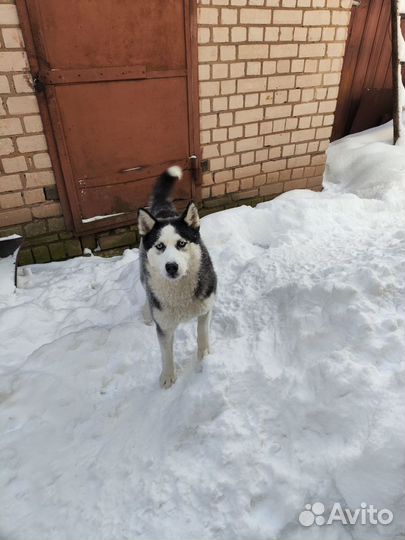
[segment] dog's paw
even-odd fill
[[[199,362],[200,362],[207,356],[211,353],[211,351],[209,347],[205,348],[200,350],[198,350],[197,357]]]
[[[199,361],[198,362],[195,367],[195,372],[198,373],[202,373],[203,371],[203,362]]]
[[[167,389],[169,388],[175,383],[176,379],[176,375],[174,371],[172,372],[162,372],[160,376],[160,386],[163,388]]]

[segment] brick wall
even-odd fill
[[[203,206],[221,209],[243,201],[254,202],[272,197],[286,190],[303,187],[319,189],[324,168],[325,152],[331,132],[352,0],[198,0],[198,20],[201,144],[209,169],[203,176]],[[22,263],[58,260],[81,254],[84,247],[95,248],[97,244],[105,254],[115,254],[117,247],[136,244],[137,236],[134,227],[117,229],[112,232],[76,238],[66,228],[56,190],[54,178],[15,7],[13,0],[0,0],[0,236],[16,233],[23,234],[27,240],[22,255]]]
[[[226,205],[230,201],[268,197],[295,188],[320,188],[324,169],[325,153],[331,133],[350,15],[351,0],[199,0],[198,26],[201,132],[203,158],[209,160],[209,171],[203,175],[203,199],[217,198],[217,202]]]
[[[48,247],[44,247],[44,243],[51,244],[56,258],[62,249],[72,255],[80,254],[81,250],[70,234],[65,232],[65,226],[59,201],[45,199],[47,191],[52,197],[52,190],[48,189],[56,183],[54,178],[36,97],[34,93],[15,5],[11,2],[0,0],[0,158],[1,162],[0,179],[0,227],[1,237],[15,232],[26,236],[32,248],[26,255],[26,262],[45,261],[52,258]],[[63,241],[69,242],[63,247]],[[66,238],[59,238],[65,234]],[[34,240],[39,236],[39,241]]]

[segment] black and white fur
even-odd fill
[[[210,351],[209,336],[210,319],[216,292],[217,278],[208,252],[200,236],[199,228],[200,224],[198,210],[194,203],[190,202],[185,211],[179,216],[171,200],[171,193],[177,180],[181,178],[182,172],[179,167],[173,166],[163,173],[157,181],[152,197],[150,211],[141,208],[138,213],[138,226],[141,237],[140,250],[140,261],[141,279],[146,291],[147,299],[144,309],[144,319],[147,324],[155,323],[162,356],[162,372],[160,378],[160,385],[168,389],[176,380],[173,352],[174,333],[179,323],[198,317],[197,335],[199,363]]]

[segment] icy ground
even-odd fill
[[[32,276],[24,279],[24,287],[0,303],[1,352],[0,391],[0,537],[7,540],[192,539],[325,539],[404,538],[404,407],[405,149],[390,146],[390,125],[345,139],[330,147],[324,193],[293,191],[254,209],[244,206],[204,218],[202,231],[219,275],[219,292],[212,328],[214,351],[206,360],[202,374],[195,371],[195,324],[190,323],[177,332],[176,353],[179,375],[176,385],[167,392],[159,388],[160,357],[154,329],[143,325],[140,311],[144,296],[139,280],[137,249],[110,260],[94,257],[32,267]],[[391,510],[395,516],[391,526],[300,526],[297,519],[306,503],[323,502],[329,510],[334,501],[354,510],[363,502]]]

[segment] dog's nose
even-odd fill
[[[174,262],[170,263],[166,263],[165,267],[167,272],[169,276],[173,277],[177,274],[178,268],[178,264]]]

